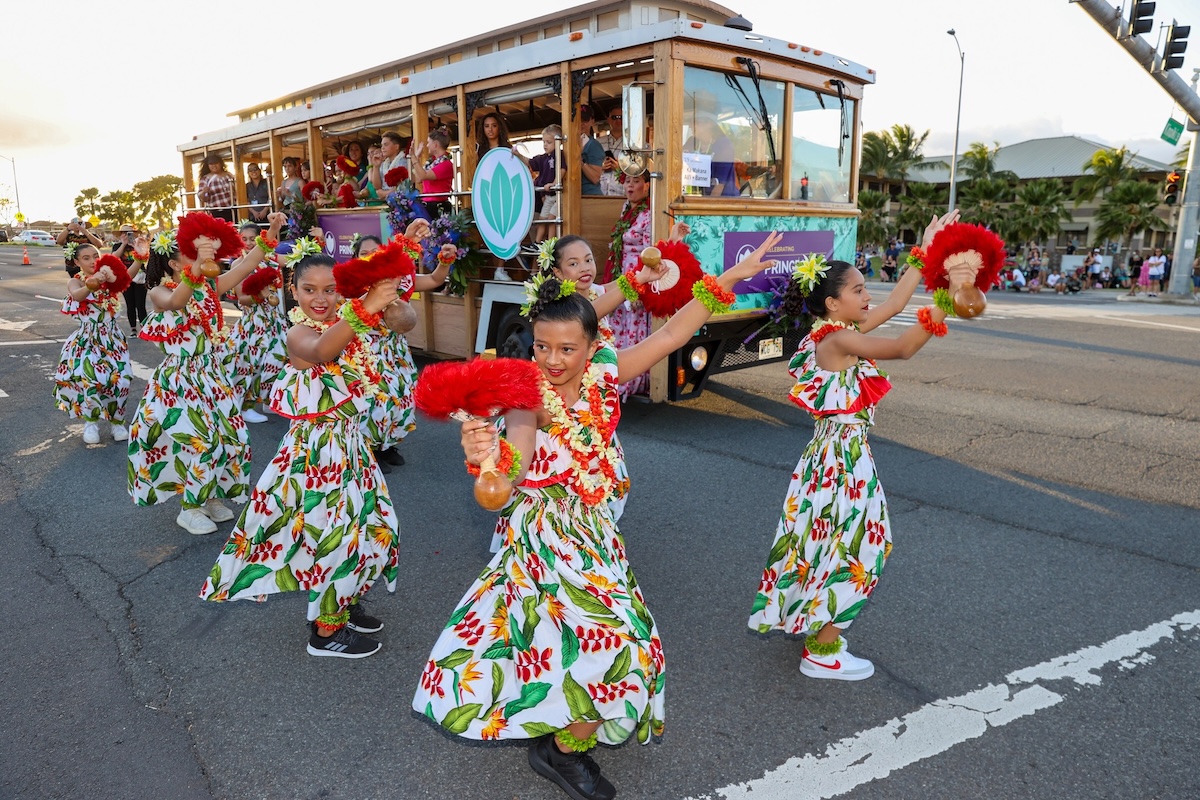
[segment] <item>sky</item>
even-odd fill
[[[211,0],[198,12],[180,12],[181,5],[160,0],[113,0],[109,3],[49,0],[7,4],[0,67],[4,87],[0,112],[0,197],[18,198],[27,219],[69,220],[78,190],[95,185],[103,194],[161,174],[180,174],[182,163],[176,146],[197,134],[233,125],[229,112],[355,71],[581,4],[554,0],[523,0],[515,17],[513,4],[476,0],[422,6],[421,23],[407,27],[401,11],[363,4],[363,33],[349,37],[345,6],[311,0],[263,5]],[[1126,146],[1148,158],[1170,162],[1178,149],[1158,139],[1169,116],[1184,119],[1169,96],[1085,11],[1065,0],[840,0],[836,3],[730,0],[724,4],[751,21],[757,33],[821,49],[877,70],[877,84],[867,87],[863,105],[864,130],[882,130],[900,122],[929,133],[925,155],[948,155],[953,145],[960,61],[948,28],[954,28],[965,54],[960,151],[976,141],[1006,145],[1035,138],[1076,135],[1110,146]],[[1200,25],[1200,0],[1158,0],[1155,22]],[[1180,76],[1189,82],[1200,61],[1200,27],[1196,27]],[[429,8],[445,8],[442,24],[431,21]],[[1154,46],[1160,34],[1157,27],[1144,37]],[[369,47],[369,30],[386,31]],[[331,30],[322,48],[313,34]],[[220,30],[222,46],[205,40]],[[373,18],[388,19],[386,27],[374,28]],[[76,33],[64,38],[64,25]],[[337,25],[323,24],[333,14]]]

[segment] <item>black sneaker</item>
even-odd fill
[[[352,604],[349,611],[349,620],[346,626],[359,633],[375,633],[383,629],[384,625],[381,620],[367,613],[360,602]]]
[[[308,654],[315,656],[325,656],[356,659],[368,657],[377,652],[382,647],[381,643],[360,634],[352,630],[347,626],[340,629],[331,637],[320,637],[316,631],[316,627],[314,622],[307,647]]]
[[[375,459],[382,473],[386,475],[391,473],[391,468],[388,463],[383,457],[383,451],[375,450],[373,453]]]
[[[394,448],[388,448],[388,449],[381,451],[381,460],[393,466],[402,466],[405,464],[405,460],[401,454]]]
[[[562,753],[554,742],[555,736],[551,734],[534,741],[528,752],[529,763],[536,772],[554,782],[573,800],[612,800],[616,795],[615,786],[601,775],[599,767],[587,753]]]

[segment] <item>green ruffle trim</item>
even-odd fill
[[[954,310],[953,303],[948,290],[944,288],[939,288],[933,292],[933,299],[934,305],[943,311],[949,317],[953,317],[957,316]]]
[[[838,653],[842,650],[842,641],[840,637],[829,643],[824,643],[817,641],[816,634],[809,634],[805,641],[805,646],[809,653],[816,656],[823,657],[834,655]]]
[[[559,730],[554,734],[558,742],[574,752],[585,752],[594,748],[598,742],[597,734],[595,732],[586,739],[581,740],[577,738],[565,728]]]

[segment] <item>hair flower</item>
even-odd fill
[[[793,273],[792,278],[798,285],[802,293],[806,296],[810,294],[817,283],[823,278],[830,267],[823,254],[811,253],[800,261]]]
[[[540,272],[545,273],[551,273],[554,260],[554,251],[558,238],[556,237],[551,237],[538,244],[538,251],[536,261]]]
[[[287,255],[286,260],[287,266],[293,266],[302,259],[311,255],[317,255],[323,251],[321,244],[311,237],[306,236],[299,239],[294,242],[291,253]]]
[[[161,256],[170,257],[172,253],[177,252],[176,233],[175,229],[160,232],[153,237],[150,243],[150,250]]]
[[[64,257],[67,262],[73,262],[80,246],[78,242],[69,242],[63,247]]]
[[[575,293],[576,289],[576,282],[571,280],[561,281],[549,274],[542,271],[533,276],[531,280],[524,282],[523,287],[525,292],[526,302],[522,304],[520,311],[521,316],[530,317],[533,309],[550,300],[566,298]],[[549,281],[554,281],[546,288],[553,290],[554,284],[558,284],[558,290],[553,297],[543,296],[543,288]]]

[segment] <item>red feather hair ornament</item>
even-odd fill
[[[123,293],[131,284],[132,280],[124,263],[113,253],[101,255],[94,266],[96,271],[105,266],[110,267],[116,280],[112,283],[103,284],[101,288],[113,294]]]
[[[345,175],[353,177],[358,175],[359,168],[358,164],[351,159],[343,155],[339,155],[335,162],[338,169],[342,171]]]
[[[339,200],[339,206],[343,208],[356,208],[358,204],[355,195],[355,188],[352,184],[344,183],[339,187],[337,195]]]
[[[681,241],[659,241],[655,246],[660,250],[662,260],[672,262],[678,269],[677,281],[669,288],[660,290],[655,283],[635,286],[646,310],[656,317],[664,318],[672,315],[693,299],[693,285],[703,277],[701,266],[688,245]],[[643,263],[639,255],[639,269]]]
[[[241,290],[245,294],[251,296],[257,296],[267,289],[278,284],[281,279],[279,270],[272,267],[264,267],[256,270],[242,282]]]
[[[362,296],[375,284],[383,280],[415,275],[415,266],[399,242],[392,241],[363,258],[354,258],[333,268],[335,283],[339,294],[346,298],[353,298]]]
[[[325,185],[318,181],[310,181],[302,186],[301,195],[304,200],[311,203],[318,197],[324,194]]]
[[[476,417],[491,417],[511,409],[533,410],[542,407],[541,387],[543,379],[541,371],[533,361],[511,358],[483,359],[477,358],[466,362],[442,362],[429,365],[423,369],[414,392],[414,404],[426,415],[444,421],[457,411],[463,411]]]
[[[233,258],[242,254],[245,248],[236,228],[229,222],[202,212],[192,212],[180,218],[176,237],[180,254],[193,261],[198,257],[194,242],[197,237],[207,237],[216,241],[216,258]]]
[[[964,223],[953,223],[937,233],[925,254],[926,262],[923,273],[926,286],[929,291],[950,287],[945,265],[948,257],[971,250],[980,254],[983,265],[975,278],[975,286],[984,292],[996,284],[1006,258],[1006,252],[1003,240],[996,234],[979,225]]]
[[[409,172],[407,168],[403,166],[399,166],[391,169],[385,174],[383,180],[386,185],[394,187],[398,186],[401,182],[409,178]]]

